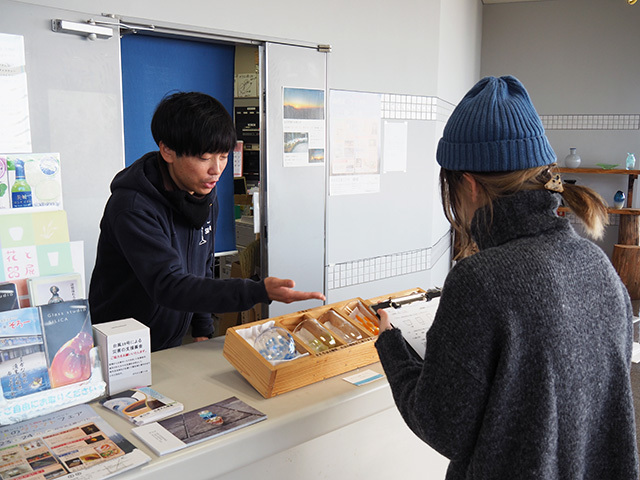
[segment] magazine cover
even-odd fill
[[[12,399],[51,388],[47,367],[47,362],[43,342],[42,330],[37,308],[25,308],[23,309],[0,312],[0,382],[4,398]]]
[[[150,457],[136,448],[99,416],[95,412],[89,405],[83,404],[30,420],[7,426],[0,427],[0,478],[28,478],[32,480],[56,479],[95,480],[107,478],[131,469],[150,461]]]
[[[250,406],[236,397],[231,397],[222,401],[157,422],[131,429],[133,434],[142,440],[158,455],[163,455],[253,424],[266,419],[267,415]]]
[[[93,339],[88,302],[84,299],[82,300],[48,304],[39,307],[43,330],[46,354],[49,367],[49,377],[53,388],[89,379],[91,372],[90,351],[93,346]]]
[[[65,301],[79,300],[85,298],[81,275],[77,273],[53,275],[34,277],[28,279],[28,288],[31,307],[54,303],[61,303]]]
[[[180,412],[184,409],[183,404],[163,395],[148,387],[142,387],[129,390],[107,397],[99,402],[106,408],[115,412],[137,425],[142,425],[165,418]]]
[[[11,282],[5,283],[0,283],[0,311],[4,311],[18,309],[20,308],[19,299],[18,289],[16,284]]]

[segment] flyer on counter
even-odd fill
[[[150,461],[150,457],[136,448],[104,420],[86,403],[15,424],[0,427],[0,478],[39,480],[52,479],[95,480],[108,478],[146,463]]]
[[[184,408],[183,404],[164,395],[149,387],[141,387],[124,391],[101,400],[100,404],[104,407],[127,419],[134,424],[139,426],[166,418],[182,411]]]
[[[236,397],[230,397],[222,401],[163,420],[142,426],[133,428],[132,433],[142,440],[158,455],[170,453],[256,423],[266,419],[267,415],[250,406]]]

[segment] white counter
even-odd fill
[[[396,410],[386,378],[358,387],[341,379],[352,372],[265,400],[222,356],[223,338],[216,339],[152,353],[153,388],[183,403],[187,411],[235,396],[267,414],[267,420],[161,457],[157,456],[131,433],[132,424],[93,402],[94,409],[132,443],[148,454],[153,459],[150,463],[132,471],[119,475],[118,479],[188,480],[209,479],[241,480],[248,479],[266,480],[303,478],[308,479],[386,479],[400,475],[404,479],[422,478],[443,479],[449,462],[417,438],[406,426]],[[361,368],[383,373],[381,365],[377,364]]]

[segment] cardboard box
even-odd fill
[[[225,335],[228,328],[236,326],[240,323],[240,312],[228,312],[230,313],[216,314],[215,315],[213,320],[214,324],[214,336],[216,337]]]
[[[259,321],[262,317],[262,304],[258,304],[250,309],[242,312],[240,312],[240,323],[243,324],[253,323]]]
[[[94,341],[99,348],[99,352],[104,379],[107,383],[108,394],[112,395],[132,388],[152,385],[151,361],[150,330],[147,326],[132,318],[120,320],[93,325]]]
[[[378,319],[368,306],[388,299],[423,290],[414,289],[365,300],[356,298],[286,315],[229,328],[226,335],[223,351],[223,355],[256,390],[266,399],[379,361],[375,345],[377,335],[353,319],[354,310],[364,308],[369,319],[378,327]],[[338,344],[335,348],[319,353],[314,353],[294,332],[295,328],[307,315],[317,319],[330,310],[333,310],[363,333],[363,338],[353,343],[347,344],[338,340]],[[294,338],[298,352],[308,355],[274,365],[263,357],[239,332],[270,321],[288,330]]]

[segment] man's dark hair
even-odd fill
[[[214,98],[206,94],[198,92],[179,92],[164,98],[156,108],[151,124],[151,130],[155,141],[158,145],[162,142],[179,156],[199,156],[206,153],[228,153],[236,146],[236,135],[235,128],[232,118],[220,102]]]

